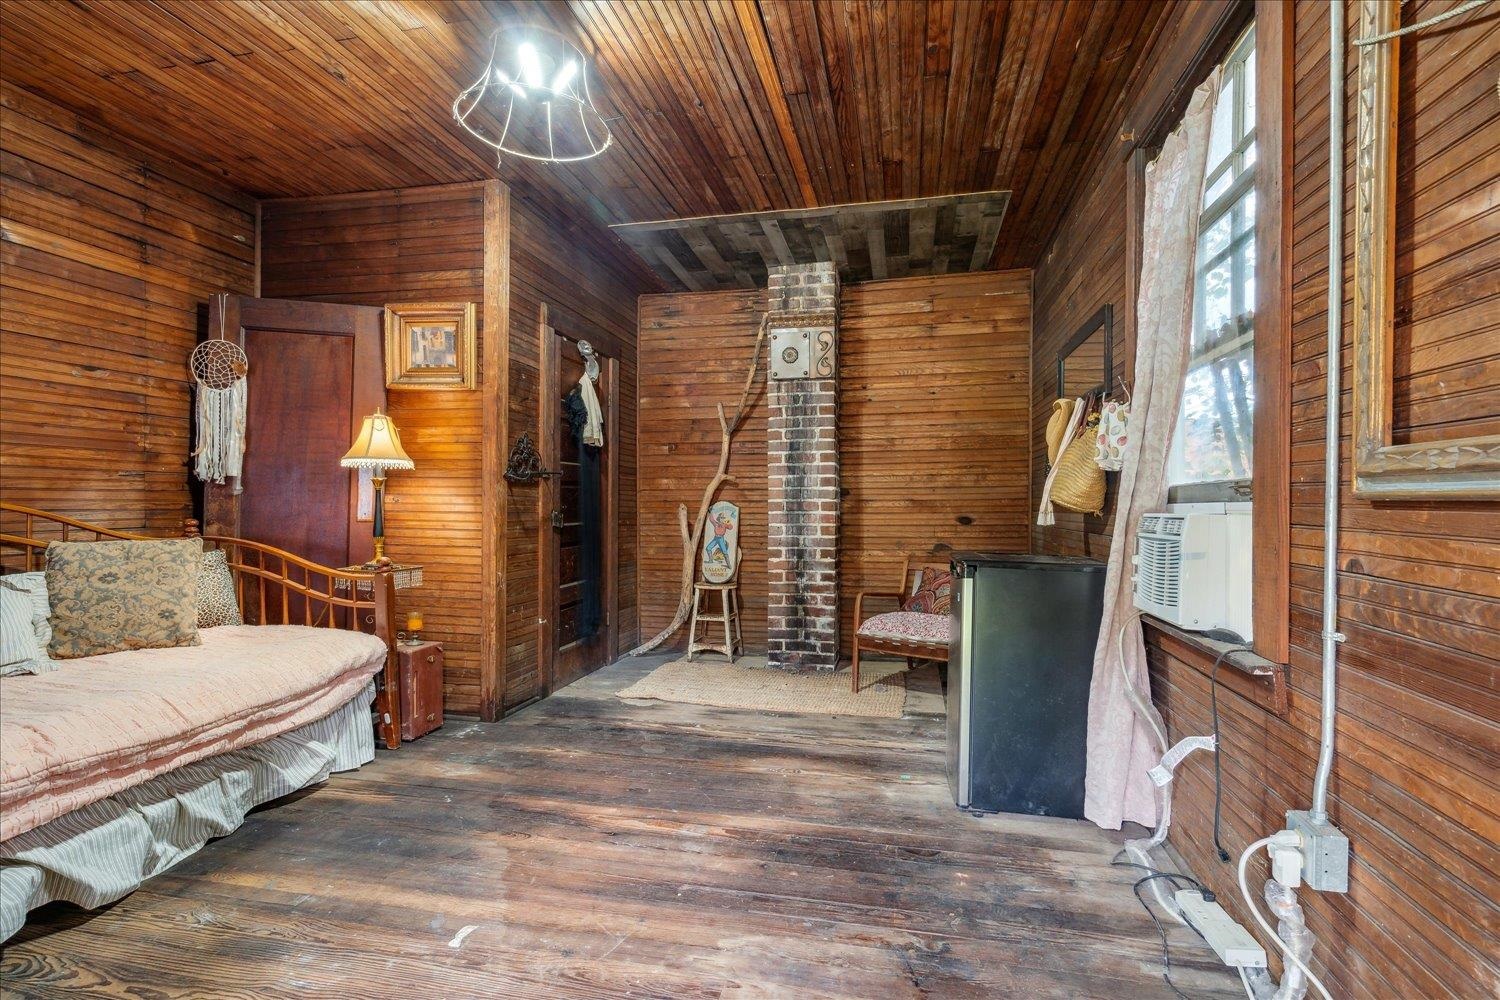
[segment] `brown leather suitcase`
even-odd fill
[[[401,738],[407,741],[415,740],[443,725],[443,649],[437,642],[425,642],[417,645],[401,644],[397,646],[400,663],[400,688]]]

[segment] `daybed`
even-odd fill
[[[131,650],[53,661],[50,672],[0,678],[0,941],[17,932],[30,909],[56,899],[91,908],[116,900],[218,837],[233,831],[253,807],[374,759],[375,734],[369,707],[375,701],[381,736],[389,748],[399,746],[392,607],[394,590],[388,568],[369,573],[344,573],[256,543],[225,537],[204,537],[204,546],[224,551],[241,615],[248,624],[199,629],[200,645]],[[0,504],[0,551],[6,571],[36,571],[48,542],[143,538],[9,503]]]

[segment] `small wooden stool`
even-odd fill
[[[709,651],[723,653],[732,664],[743,647],[740,624],[736,581],[716,584],[698,581],[694,585],[694,597],[690,623],[690,639],[686,658],[691,661],[696,653]],[[717,592],[720,596],[720,609],[716,615],[711,608],[703,608],[703,594]],[[724,631],[724,640],[722,644],[709,641],[708,635],[716,623],[722,623]],[[706,633],[700,641],[698,630],[701,611]]]

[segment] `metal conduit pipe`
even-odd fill
[[[1323,602],[1322,606],[1321,707],[1320,751],[1314,786],[1311,819],[1316,823],[1327,822],[1327,794],[1334,753],[1337,686],[1338,645],[1344,638],[1338,630],[1338,559],[1340,479],[1341,356],[1343,319],[1343,189],[1345,133],[1345,13],[1342,1],[1330,5],[1330,103],[1329,234],[1327,324]]]

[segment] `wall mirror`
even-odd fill
[[[1094,391],[1107,389],[1113,382],[1112,361],[1112,308],[1106,305],[1087,320],[1063,345],[1057,354],[1057,374],[1058,396],[1064,398],[1080,398]]]
[[[1414,165],[1432,156],[1444,128],[1418,133],[1404,104],[1416,105],[1417,63],[1437,51],[1418,34],[1407,39],[1358,46],[1357,140],[1355,166],[1355,222],[1353,488],[1356,495],[1373,498],[1500,496],[1500,390],[1494,374],[1492,331],[1484,318],[1485,293],[1500,277],[1482,212],[1452,225],[1444,237],[1442,268],[1414,259],[1409,242],[1398,242],[1398,236],[1431,224],[1440,207],[1410,191]],[[1358,34],[1365,39],[1399,28],[1400,5],[1376,0],[1360,0]],[[1496,112],[1490,111],[1488,127],[1479,121],[1467,128],[1468,139],[1444,154],[1455,164],[1489,149]]]

